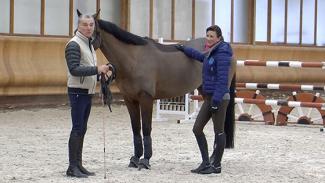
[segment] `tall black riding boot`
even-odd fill
[[[194,169],[191,170],[192,173],[201,173],[203,171],[211,168],[210,161],[209,163],[208,147],[206,139],[204,134],[200,135],[195,135],[200,151],[201,152],[202,162],[199,166],[198,168]]]
[[[80,171],[79,167],[78,166],[78,160],[77,155],[78,157],[78,152],[80,144],[81,138],[78,134],[74,133],[71,133],[70,135],[69,142],[68,147],[69,145],[69,166],[66,172],[66,175],[69,176],[74,177],[87,178],[88,176]]]
[[[212,156],[210,158],[210,162],[212,166],[216,169],[216,172],[214,173],[221,173],[221,162],[224,151],[225,146],[226,142],[226,137],[225,133],[215,134],[214,150]]]
[[[82,173],[87,175],[90,176],[94,176],[95,174],[94,172],[90,172],[85,168],[83,167],[82,162],[82,154],[83,146],[84,138],[84,134],[81,138],[78,151],[77,154],[78,167]]]

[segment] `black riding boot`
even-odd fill
[[[69,166],[66,172],[66,175],[69,176],[74,177],[87,178],[88,176],[80,171],[79,167],[78,166],[78,159],[77,161],[78,152],[80,144],[81,138],[78,134],[74,133],[72,133],[70,134],[69,143]]]
[[[139,136],[135,136],[133,137],[134,147],[134,156],[131,157],[130,162],[128,166],[130,167],[137,168],[139,163],[139,159],[143,154],[143,148],[142,139],[141,135],[137,135]]]
[[[221,162],[224,151],[225,146],[226,142],[226,137],[225,133],[221,133],[216,135],[215,136],[214,149],[213,153],[210,158],[210,162],[212,166],[216,169],[216,172],[214,173],[221,173]]]
[[[82,173],[87,175],[90,176],[94,176],[95,174],[94,172],[90,172],[85,168],[83,167],[82,162],[82,154],[83,146],[84,136],[82,136],[80,142],[79,147],[79,151],[78,149],[77,155],[78,167]]]
[[[199,166],[198,168],[191,170],[192,173],[207,174],[209,173],[211,168],[214,168],[210,165],[208,151],[208,147],[206,139],[204,134],[201,135],[195,135],[200,151],[201,152],[202,162]]]

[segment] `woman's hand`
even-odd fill
[[[212,106],[210,110],[212,114],[213,113],[216,113],[218,111],[218,107],[216,106]]]
[[[174,45],[176,46],[174,47],[180,51],[184,52],[184,45],[180,44],[176,44],[178,45]]]

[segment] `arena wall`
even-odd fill
[[[0,96],[32,95],[42,95],[65,94],[66,90],[67,70],[64,55],[64,49],[68,38],[46,38],[24,37],[10,37],[0,36],[0,71],[1,75],[0,80]],[[103,63],[107,62],[99,50],[97,56],[98,54],[99,63]]]
[[[0,36],[0,96],[14,96],[41,95],[66,94],[66,82],[67,76],[66,71],[66,65],[64,57],[64,49],[68,38],[21,37],[7,36]],[[238,67],[237,82],[297,83],[308,84],[314,84],[325,83],[325,72],[318,68],[299,68],[295,69],[281,68]],[[272,46],[256,45],[233,45],[235,57],[238,60],[254,59],[259,60],[286,60],[309,61],[325,61],[325,48],[305,47]],[[106,63],[107,61],[101,52],[97,50],[99,63]],[[113,92],[118,92],[117,88],[113,86]]]
[[[253,82],[276,83],[285,83],[308,84],[325,84],[325,73],[324,69],[316,68],[287,68],[283,67],[279,68],[275,67],[261,67],[252,66],[248,67],[237,67],[237,82]],[[325,62],[325,48],[308,47],[288,46],[276,46],[254,45],[233,45],[235,57],[238,60],[254,59],[264,61],[300,61],[309,62],[307,61],[316,62]]]

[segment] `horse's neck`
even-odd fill
[[[112,35],[105,32],[101,32],[102,37],[102,41],[101,50],[105,56],[108,60],[110,62],[117,66],[120,69],[118,70],[122,70],[126,71],[130,66],[134,65],[136,60],[134,59],[130,59],[134,56],[135,52],[134,47],[135,46],[127,44],[117,39]]]

